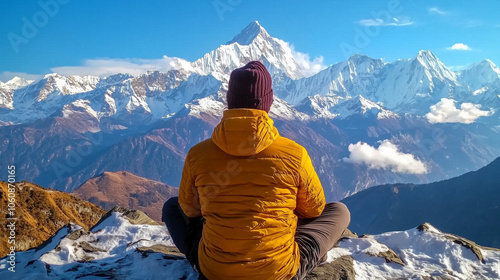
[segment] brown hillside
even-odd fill
[[[115,206],[141,210],[155,221],[161,221],[161,213],[164,202],[173,196],[178,196],[178,189],[160,182],[141,177],[124,171],[118,172],[105,172],[96,177],[90,179],[72,192],[76,196],[96,204],[107,210],[111,209]]]
[[[69,222],[77,224],[88,229],[98,222],[105,213],[103,209],[91,203],[64,192],[44,188],[35,184],[27,182],[20,182],[15,183],[16,189],[16,200],[15,217],[17,217],[16,224],[16,251],[23,251],[38,246]],[[1,213],[0,230],[0,257],[4,257],[8,253],[7,250],[11,245],[7,243],[9,231],[6,226],[9,221],[5,219],[11,216],[7,213],[8,207],[7,195],[8,193],[8,184],[0,180],[0,209]]]

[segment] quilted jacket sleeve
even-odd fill
[[[299,172],[300,180],[297,197],[296,214],[302,218],[310,218],[319,216],[322,212],[326,203],[323,188],[319,179],[315,171],[310,158],[306,150],[303,148],[301,164]]]
[[[197,217],[201,216],[201,208],[199,196],[197,189],[195,185],[195,178],[191,172],[190,159],[190,153],[188,153],[185,162],[182,174],[179,191],[179,204],[186,215],[191,218]]]

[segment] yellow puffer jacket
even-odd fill
[[[189,151],[185,163],[180,187],[179,202],[186,215],[190,217],[204,216],[205,222],[198,253],[201,271],[209,279],[289,279],[294,276],[299,266],[300,256],[294,237],[297,225],[297,217],[315,217],[320,215],[326,205],[323,189],[307,153],[304,148],[293,141],[280,136],[272,121],[265,111],[250,109],[233,109],[225,111],[222,120],[214,130],[211,138],[196,145]]]

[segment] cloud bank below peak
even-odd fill
[[[164,57],[157,59],[149,59],[133,58],[119,59],[111,58],[91,59],[85,60],[81,66],[64,66],[51,68],[51,71],[64,75],[81,75],[79,76],[89,75],[103,77],[109,76],[118,73],[125,73],[136,76],[152,70],[157,70],[163,72],[167,72],[171,70],[177,70],[182,69],[190,71],[193,70],[189,61],[175,57],[162,56]]]
[[[310,77],[327,68],[327,67],[324,63],[324,59],[322,55],[311,60],[309,54],[300,52],[295,50],[295,48],[293,44],[288,43],[292,53],[294,59],[301,71],[304,77]]]
[[[425,115],[430,123],[459,123],[470,124],[474,122],[478,118],[492,115],[494,113],[491,109],[490,111],[481,110],[481,105],[477,104],[469,103],[462,103],[458,109],[456,106],[456,100],[447,98],[442,98],[438,103],[430,107],[430,112]]]
[[[379,169],[390,170],[395,173],[418,174],[423,174],[428,173],[428,168],[424,163],[411,154],[404,153],[399,151],[398,147],[388,140],[383,140],[377,149],[367,143],[359,142],[355,144],[350,144],[348,148],[350,154],[349,158],[345,158],[342,160],[355,164],[361,164],[368,165],[368,169]]]

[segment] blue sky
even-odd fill
[[[256,1],[234,0],[168,1],[153,0],[143,1],[52,0],[26,1],[7,0],[0,3],[1,22],[0,29],[0,81],[5,81],[15,75],[30,77],[53,72],[61,67],[86,65],[99,59],[107,62],[106,67],[115,62],[132,64],[158,60],[165,56],[182,58],[193,61],[230,40],[251,22],[257,20],[273,36],[292,44],[297,51],[308,54],[311,61],[327,65],[346,60],[354,51],[388,61],[415,56],[422,49],[431,50],[447,65],[456,69],[487,58],[500,65],[500,19],[497,15],[500,10],[500,1],[400,1],[396,0],[322,1],[286,1]],[[96,69],[89,68],[90,73]]]

